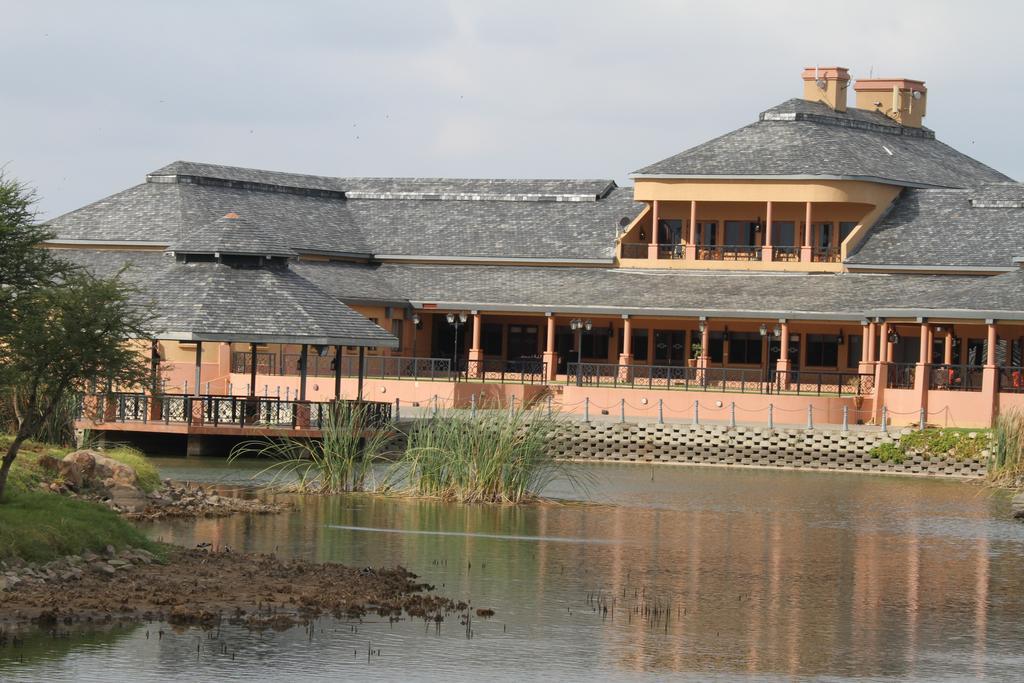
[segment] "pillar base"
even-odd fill
[[[697,259],[697,253],[695,244],[687,244],[685,247],[685,258],[692,261]]]
[[[482,349],[470,349],[468,353],[467,364],[467,377],[472,378],[479,378],[484,376],[484,354]]]
[[[778,391],[787,391],[790,387],[790,375],[791,363],[788,359],[779,359],[776,363],[776,368],[775,377],[771,378],[773,382],[773,388]]]
[[[648,259],[655,260],[659,259],[659,253],[660,249],[658,244],[648,244]]]
[[[812,261],[813,255],[813,251],[812,247],[808,246],[802,246],[800,249],[800,258],[801,262],[808,262]]]
[[[546,351],[541,355],[544,363],[544,370],[545,378],[549,381],[556,380],[558,363],[557,360],[557,353],[552,351],[550,352]]]
[[[619,382],[628,383],[632,381],[632,372],[633,354],[623,354],[618,355],[618,364],[619,366],[617,372]]]
[[[773,262],[774,258],[774,249],[771,245],[762,246],[761,257],[762,262]]]

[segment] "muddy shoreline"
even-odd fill
[[[128,622],[159,621],[174,625],[213,628],[225,622],[257,629],[284,629],[309,623],[322,616],[353,620],[372,614],[388,619],[415,618],[439,623],[453,613],[466,613],[469,605],[432,594],[433,586],[418,581],[418,577],[401,567],[387,569],[359,568],[265,555],[167,547],[166,561],[153,561],[138,551],[129,550],[96,557],[68,561],[77,571],[61,565],[46,567],[22,566],[18,571],[26,577],[0,591],[0,630],[33,625],[49,629]]]

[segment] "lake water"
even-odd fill
[[[461,505],[360,495],[304,498],[296,511],[280,515],[162,523],[147,527],[153,537],[186,545],[209,542],[241,551],[267,551],[359,566],[403,565],[437,586],[437,592],[497,611],[491,620],[473,618],[472,635],[453,617],[437,632],[420,622],[346,624],[323,619],[314,629],[256,635],[234,627],[211,635],[192,629],[157,636],[158,624],[63,639],[33,638],[20,651],[0,646],[0,680],[280,680],[284,679],[465,680],[761,680],[1024,680],[1024,525],[1010,519],[1008,497],[967,483],[895,476],[678,466],[580,465],[595,477],[587,501],[515,507]],[[227,466],[214,460],[160,460],[165,476],[226,483],[247,482],[257,465]],[[546,493],[572,500],[582,497],[562,482]]]

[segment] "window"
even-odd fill
[[[398,339],[398,347],[393,351],[397,353],[401,352],[403,348],[403,340],[404,320],[395,319],[391,321],[391,334]]]
[[[709,358],[710,362],[719,364],[723,363],[724,356],[723,352],[724,348],[724,332],[710,332],[708,348],[705,353]]]
[[[855,369],[859,367],[863,351],[863,335],[854,334],[846,337],[847,351],[847,367]]]
[[[729,246],[754,246],[756,238],[755,223],[744,221],[725,221],[725,244]]]
[[[658,235],[659,243],[664,244],[671,244],[673,245],[682,243],[682,237],[683,221],[679,219],[668,219],[664,220],[659,220],[659,231]]]
[[[515,360],[525,357],[532,357],[537,355],[538,339],[538,326],[509,325],[508,330],[508,359]]]
[[[698,245],[709,246],[713,246],[717,244],[717,222],[697,222],[697,232],[696,241]]]
[[[812,223],[813,233],[813,237],[818,247],[822,249],[828,248],[832,246],[832,223]]]
[[[835,368],[838,364],[838,343],[835,335],[813,335],[808,335],[807,343],[806,360],[807,367],[828,367]]]
[[[634,361],[648,361],[648,329],[639,329],[633,328],[631,336],[631,344]],[[620,330],[618,336],[618,352],[620,355],[623,351],[623,330]]]
[[[599,330],[595,329],[590,332],[583,332],[581,349],[583,358],[599,360],[607,360],[609,352],[609,335],[607,330]]]
[[[795,238],[795,226],[794,222],[788,221],[772,221],[773,228],[772,241],[773,245],[778,246],[787,246],[791,247],[796,245]]]
[[[762,358],[762,338],[759,333],[731,333],[729,339],[729,359],[730,363],[744,364],[755,364],[760,365]]]
[[[484,354],[498,356],[502,355],[503,329],[503,325],[499,323],[483,323],[481,331],[481,345]]]

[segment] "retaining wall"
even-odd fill
[[[732,428],[714,425],[579,423],[565,423],[565,432],[554,440],[556,457],[584,461],[653,462],[730,465],[827,470],[862,471],[977,478],[986,475],[985,460],[959,460],[908,455],[902,463],[884,462],[869,455],[871,448],[881,443],[897,441],[900,434],[874,431],[840,431],[743,427]]]

